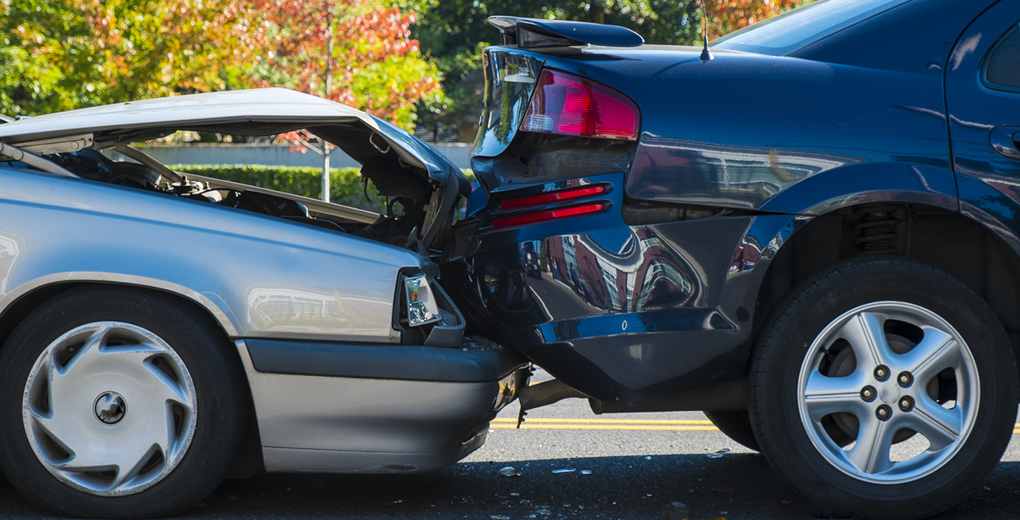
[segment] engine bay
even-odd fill
[[[412,247],[417,239],[414,235],[424,220],[431,190],[429,182],[416,175],[402,175],[397,171],[410,168],[398,157],[380,156],[366,161],[361,170],[363,181],[372,184],[380,195],[386,197],[386,215],[365,211],[343,211],[346,207],[232,182],[166,170],[177,178],[173,179],[154,168],[138,162],[116,160],[99,151],[89,148],[80,151],[46,154],[41,157],[85,179],[154,192],[243,210],[288,220],[404,247]],[[332,212],[330,206],[334,206],[338,209]],[[410,178],[421,182],[408,182]]]

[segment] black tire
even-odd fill
[[[986,303],[954,277],[925,263],[897,257],[874,257],[843,262],[798,286],[776,310],[760,337],[752,360],[749,394],[752,425],[764,456],[781,476],[812,500],[819,513],[830,515],[854,514],[874,518],[919,518],[936,514],[961,500],[996,465],[1010,440],[1017,409],[1017,368],[1005,330]],[[877,338],[853,343],[879,345],[871,354],[875,360],[891,359],[899,363],[918,344],[941,329],[929,327],[919,337],[910,327],[912,312],[929,320],[925,312],[934,313],[954,336],[940,341],[937,353],[912,359],[939,360],[938,368],[951,360],[945,352],[956,352],[958,368],[928,370],[929,364],[918,365],[919,384],[912,386],[910,372],[900,380],[893,364],[864,364],[858,373],[856,355],[848,338]],[[902,424],[955,424],[928,420],[927,411],[940,411],[927,401],[961,416],[957,436],[948,428],[944,437],[922,435],[919,441],[946,447],[930,450],[924,446],[914,460],[931,461],[929,466],[910,466],[882,455],[881,449],[857,450],[859,446],[890,446],[918,433]],[[859,396],[831,391],[827,395],[807,388],[856,387],[844,381],[868,381],[882,377],[870,393],[862,387]],[[852,405],[857,412],[830,413],[830,409]],[[937,341],[931,340],[919,352],[930,352]],[[851,416],[859,422],[857,427],[845,426]],[[877,408],[884,402],[893,404],[884,412]],[[902,401],[910,390],[917,400]],[[801,379],[802,370],[817,371],[823,378],[813,372]],[[855,336],[853,330],[879,332]],[[881,358],[882,340],[889,355]],[[849,443],[862,434],[860,444]],[[841,355],[850,347],[853,356]],[[891,381],[904,383],[893,388]]]
[[[735,442],[753,451],[760,451],[757,441],[754,436],[748,411],[705,411],[704,414],[722,433]]]
[[[62,293],[40,306],[15,329],[0,352],[0,465],[18,490],[38,506],[63,515],[83,517],[134,518],[172,515],[192,507],[211,493],[221,481],[235,457],[247,406],[242,396],[243,372],[238,359],[231,351],[231,346],[208,319],[167,296],[147,291],[113,286],[108,288],[72,290]],[[164,460],[162,473],[149,486],[121,496],[107,496],[85,491],[58,479],[34,450],[41,450],[37,435],[30,440],[26,425],[32,422],[23,417],[23,400],[29,375],[42,362],[40,356],[57,339],[84,324],[123,323],[149,331],[169,345],[190,376],[196,404],[187,422],[190,442],[176,452],[172,464]],[[135,411],[130,404],[132,398],[123,398],[127,403],[121,417],[127,417]],[[172,410],[172,404],[159,397],[151,400],[158,405],[163,404],[165,410]],[[113,450],[117,444],[98,442],[98,449]],[[158,467],[160,453],[144,467]],[[88,348],[68,347],[68,352],[87,352]],[[170,426],[180,419],[176,415],[166,423]],[[99,476],[122,472],[117,468]],[[87,369],[77,369],[92,380]],[[96,403],[94,410],[98,419],[100,406]],[[132,424],[140,422],[137,414]],[[83,449],[82,458],[90,454]]]

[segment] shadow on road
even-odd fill
[[[781,483],[760,455],[729,454],[714,459],[702,454],[647,457],[617,457],[518,461],[510,463],[466,463],[428,474],[404,475],[344,475],[262,474],[247,479],[224,482],[211,497],[179,518],[332,518],[355,519],[517,519],[596,518],[658,520],[660,510],[672,500],[688,504],[692,519],[813,518],[809,504]],[[979,489],[962,504],[938,518],[947,520],[1013,518],[1020,509],[1020,463],[1002,462]],[[0,518],[47,516],[20,498],[9,481],[0,477]],[[510,464],[521,474],[517,477],[500,476],[499,469]],[[566,468],[575,471],[553,473]]]

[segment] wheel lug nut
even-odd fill
[[[892,414],[891,408],[887,405],[882,405],[877,408],[876,413],[876,417],[880,420],[884,421],[889,419]]]
[[[861,391],[860,395],[863,401],[870,402],[874,400],[877,394],[875,388],[871,386],[865,386]]]
[[[900,409],[905,412],[912,410],[914,406],[914,401],[912,397],[908,396],[904,396],[899,400],[898,404]]]
[[[890,371],[887,366],[881,365],[876,367],[874,371],[874,377],[879,381],[884,381],[888,379]]]
[[[897,380],[898,384],[902,387],[908,387],[912,384],[913,380],[913,376],[908,372],[904,371],[899,374]]]

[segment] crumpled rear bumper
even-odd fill
[[[306,471],[367,473],[418,472],[442,468],[463,458],[483,444],[490,420],[516,397],[517,389],[528,382],[527,362],[514,353],[488,340],[470,338],[458,347],[390,345],[358,345],[253,339],[236,341],[249,380],[262,443],[264,464],[268,471]]]

